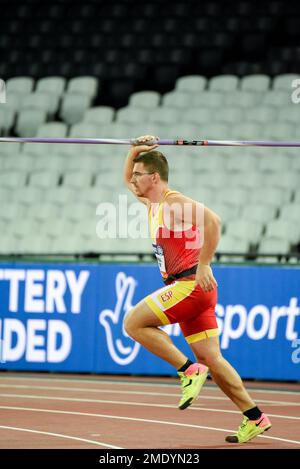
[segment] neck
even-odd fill
[[[147,197],[151,203],[160,203],[164,198],[166,192],[170,190],[167,184],[167,183],[160,185],[152,189],[151,190],[147,196]]]

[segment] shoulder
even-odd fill
[[[197,203],[196,201],[185,195],[179,192],[175,191],[170,191],[169,195],[168,193],[164,201],[165,204],[170,205],[177,203],[178,204],[193,203]]]

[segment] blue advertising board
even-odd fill
[[[173,375],[177,372],[168,364],[152,354],[128,337],[123,327],[123,319],[127,312],[146,295],[162,286],[159,271],[155,265],[111,264],[92,265],[84,264],[15,264],[0,264],[0,369],[21,370],[38,370],[127,374]],[[218,303],[216,311],[220,333],[220,343],[223,354],[244,378],[283,380],[300,380],[300,268],[239,266],[214,266],[214,273],[219,285]],[[177,346],[192,359],[192,353],[181,333],[178,325],[169,325],[164,328]]]

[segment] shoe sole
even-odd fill
[[[273,425],[270,425],[267,427],[261,432],[256,435],[253,436],[246,441],[240,442],[238,441],[237,437],[233,435],[234,436],[229,436],[225,438],[225,441],[231,443],[240,443],[238,444],[246,443],[250,441],[256,437],[263,434],[265,432],[269,430],[272,426]]]

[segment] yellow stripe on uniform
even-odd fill
[[[160,308],[149,295],[146,299],[145,297],[145,302],[159,319],[162,323],[164,325],[170,324],[170,322],[168,318]]]
[[[196,334],[191,335],[186,337],[186,339],[189,344],[197,342],[205,339],[211,337],[215,337],[219,335],[219,329],[217,328],[213,329],[209,329]]]

